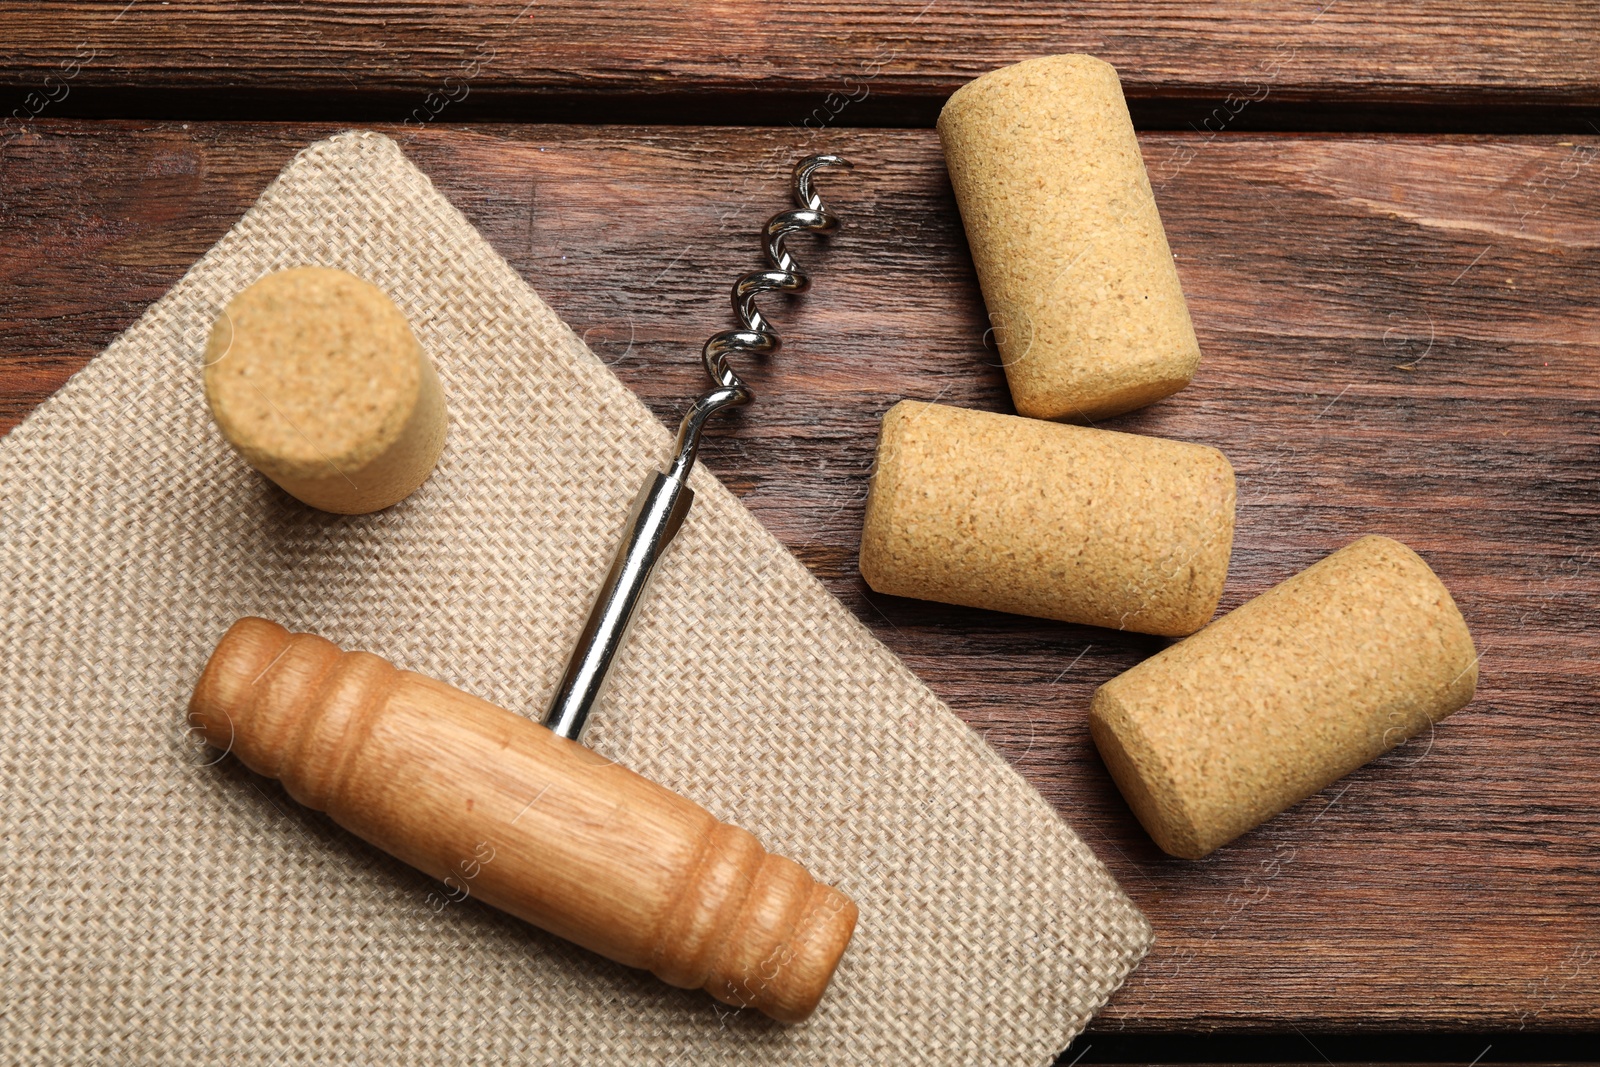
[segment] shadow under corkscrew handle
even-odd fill
[[[782,1022],[799,1022],[814,1010],[853,934],[858,909],[850,899],[785,858],[768,853],[748,832],[721,822],[687,799],[509,711],[364,652],[344,652],[320,636],[294,634],[264,619],[244,618],[220,640],[193,692],[188,715],[213,746],[229,749],[254,771],[281,779],[291,796],[447,885],[628,966],[646,968],[673,986],[704,989],[728,1005],[755,1008]]]

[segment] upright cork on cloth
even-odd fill
[[[205,351],[203,376],[206,396],[219,429],[246,461],[296,498],[321,510],[360,515],[394,505],[427,479],[443,448],[447,423],[446,407],[437,376],[402,314],[379,288],[348,273],[321,267],[301,267],[269,274],[233,298],[213,326]]]
[[[1091,701],[1090,725],[1095,742],[1125,798],[1158,845],[1173,855],[1196,860],[1463,707],[1475,693],[1478,660],[1467,625],[1445,586],[1417,554],[1393,539],[1373,535],[1356,541],[1100,687]]]
[[[1143,406],[1186,387],[1195,373],[1201,354],[1116,71],[1109,64],[1085,54],[1038,58],[990,72],[957,90],[940,113],[937,128],[1015,407],[1021,415],[1088,422]]]
[[[673,1065],[879,1065],[909,1056],[928,1064],[1045,1064],[1079,1032],[1148,948],[1150,926],[1057,812],[903,666],[710,474],[695,470],[696,505],[665,558],[586,741],[596,750],[748,831],[858,901],[861,922],[819,1010],[791,1028],[622,966],[446,890],[198,742],[185,720],[186,698],[220,632],[251,614],[371,652],[511,710],[536,717],[555,688],[645,472],[659,468],[672,437],[386,137],[349,133],[308,148],[175,288],[0,445],[0,874],[8,888],[0,951],[0,1063],[98,1063],[110,1048],[128,1063],[301,1067],[338,1063]],[[304,264],[346,269],[390,294],[435,365],[451,410],[450,434],[433,475],[403,502],[373,515],[336,516],[297,504],[241,463],[212,424],[201,388],[200,353],[221,307],[263,273]],[[506,143],[506,165],[539,177],[539,147]]]

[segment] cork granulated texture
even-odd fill
[[[1086,55],[1062,55],[1031,60],[985,74],[954,93],[940,113],[938,127],[952,183],[1016,409],[1022,415],[1048,419],[1091,421],[1146,405],[1185,387],[1196,372],[1200,351],[1116,71],[1107,63]]]
[[[1234,528],[1235,480],[1229,461],[1212,447],[914,401],[901,401],[883,419],[867,508],[859,568],[870,586],[878,592],[1167,636],[1188,635],[1206,624],[1216,609],[1227,572]]]
[[[447,415],[438,378],[402,314],[380,288],[344,272],[317,266],[278,271],[251,284],[228,303],[212,328],[205,351],[203,380],[207,399],[221,432],[249,463],[302,502],[336,513],[359,514],[386,508],[404,498],[428,477],[444,445]]]
[[[1471,700],[1477,680],[1477,658],[1469,630],[1448,591],[1422,559],[1399,541],[1371,535],[1354,542],[1225,616],[1194,636],[1150,658],[1099,688],[1091,704],[1091,730],[1100,751],[1128,802],[1158,845],[1173,855],[1198,859],[1454,712]]]
[[[0,1063],[51,1065],[577,1064],[673,1067],[729,1065],[1045,1064],[1078,1033],[1148,948],[1151,928],[1088,848],[1046,802],[904,667],[704,468],[694,471],[695,506],[664,559],[588,735],[592,747],[733,822],[857,900],[861,924],[815,1016],[789,1028],[615,964],[453,893],[291,800],[280,786],[197,744],[183,709],[217,637],[240,616],[258,615],[362,649],[537,719],[555,688],[640,484],[668,455],[672,437],[386,137],[350,133],[308,148],[169,294],[0,444],[0,909]],[[451,407],[451,433],[432,477],[399,505],[367,516],[335,516],[300,505],[252,471],[218,434],[203,397],[200,363],[209,330],[227,301],[265,273],[306,264],[340,268],[374,283],[395,301],[436,366]]]

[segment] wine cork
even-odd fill
[[[1160,635],[1182,636],[1201,628],[1214,612],[1226,577],[1234,523],[1235,486],[1232,468],[1221,452],[1207,446],[904,400],[884,415],[868,502],[859,567],[868,584],[878,592]]]
[[[1478,660],[1468,628],[1448,591],[1422,559],[1400,542],[1371,535],[1356,541],[1100,687],[1091,703],[1090,724],[1096,744],[1125,798],[1156,843],[1171,855],[1198,859],[1459,709],[1473,697]]]
[[[1190,383],[1201,355],[1116,71],[1088,55],[1062,55],[1031,60],[985,74],[952,94],[939,116],[938,127],[951,179],[1017,412],[1031,417],[1085,422],[1129,411],[1176,392]]]
[[[380,510],[405,498],[429,476],[443,448],[447,419],[443,395],[435,372],[400,311],[378,287],[339,270],[308,267],[269,274],[234,297],[214,325],[205,351],[204,388],[213,416],[224,436],[250,465],[305,504],[333,513],[358,514]]]

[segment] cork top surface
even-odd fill
[[[214,324],[205,352],[204,381],[206,395],[221,431],[252,465],[276,478],[312,478],[330,467],[357,469],[397,441],[417,404],[425,373],[423,353],[402,313],[379,288],[346,272],[307,266],[268,274],[235,296]]]

